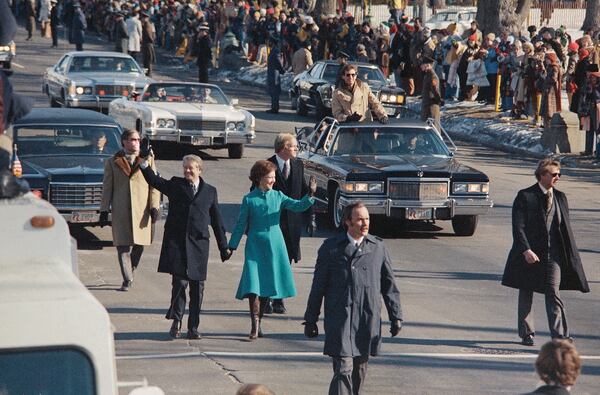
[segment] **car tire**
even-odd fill
[[[52,108],[56,108],[60,107],[60,103],[51,95],[49,91],[49,88],[46,84],[45,89],[45,93],[48,95],[50,107]]]
[[[300,97],[298,97],[298,101],[296,111],[297,114],[301,116],[306,116],[308,113],[308,108],[304,102]]]
[[[459,215],[452,218],[452,226],[454,231],[457,236],[472,236],[475,232],[478,222],[478,215]]]
[[[244,149],[244,145],[242,144],[230,144],[227,146],[228,150],[228,157],[231,159],[238,159],[242,158]]]
[[[342,225],[342,209],[340,206],[339,201],[341,193],[339,187],[336,186],[332,192],[328,200],[328,211],[330,219],[330,222],[334,229],[339,229]]]

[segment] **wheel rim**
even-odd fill
[[[341,225],[342,219],[342,212],[343,210],[341,206],[339,201],[340,195],[340,191],[338,188],[335,193],[334,204],[334,216],[333,214],[334,220],[334,224],[337,228]]]

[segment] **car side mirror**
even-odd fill
[[[235,98],[232,98],[230,101],[230,102],[232,106],[236,106],[239,105],[239,99]]]

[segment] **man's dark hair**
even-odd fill
[[[539,162],[534,174],[535,174],[536,178],[538,181],[540,180],[542,175],[543,175],[547,172],[549,167],[556,167],[561,168],[560,162],[557,161],[551,158],[546,158],[544,159],[543,159]]]
[[[341,220],[342,226],[344,230],[347,230],[347,227],[346,222],[351,220],[353,211],[358,208],[366,207],[364,203],[361,201],[357,201],[352,203],[347,206],[345,206],[342,212],[342,216]]]
[[[124,130],[121,136],[121,142],[122,144],[127,140],[135,133],[140,133],[136,130],[132,129],[124,129]]]

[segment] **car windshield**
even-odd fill
[[[17,143],[19,156],[40,156],[81,155],[114,155],[120,148],[120,136],[119,129],[115,127],[85,126],[53,126],[26,126],[14,128],[14,135]]]
[[[338,132],[331,151],[333,155],[337,156],[346,155],[440,155],[447,156],[449,152],[445,144],[434,130],[423,128],[401,127],[360,127],[356,128],[350,127],[341,127]]]
[[[457,20],[457,13],[455,12],[439,12],[433,17],[432,17],[430,21],[433,22],[455,21]]]
[[[358,66],[357,75],[360,80],[369,83],[367,84],[386,82],[385,77],[378,68],[372,67]],[[336,64],[328,64],[325,68],[322,79],[334,84],[336,80],[340,65]]]
[[[71,62],[69,68],[69,72],[99,72],[122,73],[140,73],[139,67],[133,59],[123,57],[101,56],[75,56]]]
[[[213,104],[219,104],[228,105],[229,101],[222,91],[217,87],[188,84],[150,84],[144,93],[142,101],[153,102],[187,102]]]

